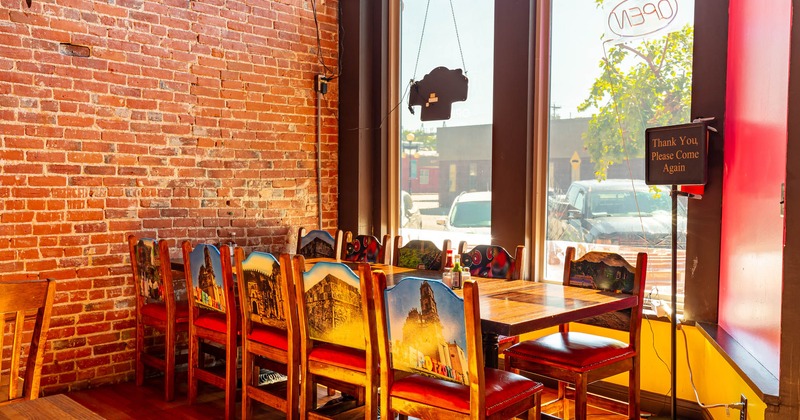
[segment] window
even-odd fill
[[[651,187],[644,183],[644,130],[649,127],[685,123],[690,118],[693,50],[693,0],[630,1],[618,0],[550,0],[549,5],[550,49],[539,52],[551,66],[544,89],[549,99],[540,107],[547,122],[546,137],[531,139],[537,147],[547,141],[547,157],[537,165],[545,168],[541,187],[547,188],[542,247],[532,246],[531,261],[542,261],[530,270],[537,279],[559,281],[563,268],[563,250],[574,245],[580,254],[593,249],[613,250],[632,260],[638,250],[649,253],[648,288],[653,288],[654,296],[666,299],[671,295],[671,211],[667,187]],[[474,242],[491,243],[490,226],[462,228],[452,214],[458,213],[459,199],[467,193],[486,192],[491,198],[493,109],[503,109],[503,104],[492,104],[494,34],[505,35],[509,28],[494,28],[494,2],[453,2],[434,2],[405,0],[401,3],[400,48],[400,131],[401,146],[398,190],[410,195],[422,221],[418,227],[402,225],[399,232],[406,239],[430,239],[439,244],[445,237],[457,244],[468,233]],[[450,120],[420,121],[420,106],[408,111],[408,80],[418,81],[439,66],[464,70],[469,82],[467,101],[453,103]],[[679,302],[683,293],[682,281],[686,220],[684,199],[678,206]],[[503,220],[495,218],[495,231],[509,231]],[[538,231],[524,234],[526,241],[539,243]],[[533,208],[534,219],[543,213]],[[640,7],[641,15],[630,7]]]
[[[617,252],[634,262],[636,252],[643,251],[649,254],[647,284],[654,296],[669,301],[671,273],[671,202],[667,186],[658,187],[645,185],[644,155],[644,130],[649,127],[686,123],[690,119],[693,40],[693,1],[679,0],[627,3],[622,0],[591,1],[551,0],[548,151],[548,197],[545,280],[560,280],[563,268],[563,252],[567,246],[576,246],[579,256],[590,250],[605,250]],[[679,273],[683,272],[686,220],[685,205],[683,201],[678,208]],[[683,283],[679,275],[678,298],[682,303]]]
[[[490,243],[491,154],[494,20],[494,5],[493,1],[453,2],[443,1],[405,0],[401,4],[400,41],[400,80],[405,83],[410,80],[420,81],[438,67],[462,71],[468,80],[467,100],[452,102],[450,119],[422,121],[422,106],[415,106],[413,115],[408,109],[410,83],[399,87],[404,102],[397,108],[402,111],[400,118],[401,144],[399,186],[402,194],[407,193],[413,202],[406,209],[417,209],[420,218],[403,218],[399,232],[406,241],[413,239],[428,239],[439,245],[448,238],[454,245],[465,239],[471,244]],[[471,199],[469,193],[479,193],[480,201]],[[422,224],[410,224],[412,220],[419,220]]]

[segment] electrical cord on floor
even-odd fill
[[[685,350],[686,359],[691,385],[694,392],[697,404],[702,408],[706,409],[711,408],[725,407],[726,411],[726,414],[729,414],[730,409],[733,408],[741,411],[744,408],[745,404],[741,402],[731,403],[703,404],[700,400],[698,392],[693,379],[693,373],[690,362],[688,347],[688,339],[685,330],[681,329],[685,345]]]
[[[685,346],[685,355],[692,389],[695,395],[696,402],[700,407],[705,409],[714,408],[725,407],[727,415],[731,408],[741,410],[744,408],[745,404],[741,402],[731,403],[705,404],[700,401],[699,394],[693,379],[693,372],[690,364],[688,339],[685,330],[678,325],[678,329],[682,332]],[[666,367],[670,375],[672,375],[671,368],[660,355],[655,345],[655,334],[649,317],[644,314],[653,337],[653,348],[657,357]],[[653,298],[653,294],[659,295],[657,287],[653,287],[648,294],[647,299],[654,308],[660,305],[655,303],[660,300]],[[670,318],[671,310],[665,312],[667,317]],[[669,390],[665,395],[670,395],[672,391],[671,386]]]
[[[659,352],[655,344],[655,333],[651,321],[647,314],[642,313],[647,321],[648,326],[651,332],[651,336],[653,337],[652,344],[654,352],[656,356],[662,363],[666,368],[671,378],[672,373],[670,365],[661,357]],[[659,295],[658,288],[653,286],[648,294],[647,298],[651,303],[655,310],[655,303],[658,299],[654,300],[652,296],[654,294]],[[666,398],[662,402],[662,408],[658,411],[663,411],[669,400]],[[672,392],[671,384],[669,390],[665,393],[665,397],[670,396]]]

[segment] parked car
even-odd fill
[[[552,205],[550,223],[563,223],[556,230],[548,226],[548,239],[577,241],[591,243],[646,247],[671,247],[671,200],[668,191],[653,192],[643,180],[610,179],[601,181],[595,180],[585,180],[573,182],[568,189],[563,202]],[[678,222],[678,248],[685,248],[686,217],[681,215]],[[557,233],[568,237],[552,237]]]
[[[437,220],[438,225],[443,226],[454,246],[464,239],[470,246],[491,243],[491,191],[482,191],[480,192],[463,192],[455,198],[446,217]]]

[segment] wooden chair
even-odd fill
[[[462,266],[469,268],[471,276],[489,278],[503,278],[513,280],[521,279],[521,269],[525,247],[521,245],[517,246],[513,258],[502,246],[490,245],[477,245],[468,252],[466,250],[466,241],[460,242],[458,251],[460,255],[460,259]]]
[[[286,413],[286,419],[296,419],[298,415],[299,373],[299,340],[293,286],[290,282],[291,258],[288,254],[280,254],[280,264],[271,253],[251,252],[245,261],[242,248],[236,248],[235,253],[236,272],[243,274],[237,275],[242,312],[242,419],[252,418],[252,408],[251,399],[263,403]],[[287,381],[284,387],[259,386],[259,375],[261,367],[277,370],[287,376]],[[279,388],[269,393],[270,388]]]
[[[222,245],[219,249],[212,245],[199,244],[193,249],[187,240],[182,245],[185,272],[190,305],[189,320],[189,348],[188,393],[190,405],[196,401],[198,389],[198,380],[211,384],[225,391],[225,419],[235,419],[237,374],[237,353],[239,333],[239,316],[234,293],[234,284],[231,266],[230,249],[227,245]],[[206,366],[206,352],[225,357],[224,372],[218,373]]]
[[[307,234],[305,228],[300,228],[298,234],[297,249],[296,253],[302,255],[306,258],[331,258],[339,261],[343,256],[344,247],[343,246],[343,231],[337,230],[334,236],[326,231],[318,230],[313,230]],[[328,394],[331,396],[335,395],[335,390],[329,389]]]
[[[302,255],[306,258],[325,258],[340,259],[342,254],[343,244],[343,234],[341,230],[337,230],[334,236],[328,232],[323,230],[313,230],[306,233],[306,229],[301,227],[298,234],[296,253]]]
[[[128,240],[132,270],[136,293],[136,385],[141,386],[144,380],[145,366],[149,366],[164,372],[165,402],[174,400],[177,341],[177,333],[188,331],[189,316],[188,301],[176,302],[174,291],[168,244],[164,240],[142,239],[130,234]],[[163,355],[147,351],[145,344],[146,331],[148,327],[162,334],[164,340]]]
[[[300,339],[300,363],[301,369],[300,418],[319,417],[313,411],[316,407],[316,382],[355,396],[358,403],[363,403],[365,419],[377,419],[377,402],[378,370],[377,351],[373,350],[375,327],[374,307],[372,302],[371,273],[368,264],[360,264],[360,276],[355,274],[346,264],[337,262],[319,262],[306,272],[304,256],[296,255],[293,260]]]
[[[0,349],[10,344],[10,351],[1,353],[9,357],[9,361],[3,360],[4,369],[0,378],[0,405],[39,398],[40,381],[46,341],[54,298],[56,285],[55,280],[47,279],[45,280],[8,280],[0,281]],[[30,344],[26,341],[27,334],[23,334],[26,314],[35,311],[33,329],[30,336]],[[20,369],[23,343],[28,349],[24,370],[24,376],[20,377]],[[13,326],[11,343],[6,343],[5,336],[6,324],[10,319]]]
[[[445,240],[441,249],[436,246],[433,242],[425,240],[413,240],[404,246],[402,236],[395,236],[392,265],[399,267],[430,270],[441,271],[444,266],[445,256],[446,250],[450,248],[451,244],[450,240]]]
[[[513,258],[502,246],[488,245],[478,245],[468,252],[466,250],[466,241],[459,242],[459,251],[461,264],[469,269],[470,273],[473,278],[479,277],[490,278],[503,278],[511,280],[521,279],[521,269],[525,247],[521,245],[517,246]],[[519,336],[500,336],[498,339],[498,353],[500,354],[512,345],[519,343]]]
[[[628,310],[584,320],[594,324],[611,328],[628,330],[629,334],[628,343],[596,335],[570,331],[568,324],[561,325],[559,332],[513,346],[505,351],[507,369],[519,369],[559,380],[559,400],[563,401],[564,419],[569,417],[565,400],[565,383],[572,383],[575,387],[575,419],[586,419],[587,385],[592,382],[624,372],[629,372],[629,389],[628,414],[630,419],[640,419],[640,332],[645,284],[647,257],[645,253],[638,253],[635,267],[630,266],[618,253],[589,252],[578,260],[574,260],[576,250],[570,246],[566,252],[563,285],[586,287],[634,295],[638,297],[638,306]]]
[[[351,232],[345,232],[345,244],[342,259],[351,262],[362,262],[384,264],[389,264],[389,258],[386,251],[388,245],[390,240],[390,235],[383,235],[383,242],[371,235],[358,235],[354,238]]]
[[[381,369],[380,396],[382,416],[392,419],[395,413],[426,419],[504,419],[511,418],[527,411],[527,419],[539,419],[542,384],[510,372],[484,367],[479,301],[478,282],[466,282],[463,286],[463,299],[459,297],[443,283],[419,278],[405,278],[393,287],[386,289],[386,276],[381,272],[374,272],[375,287],[374,296],[377,315],[378,341]]]

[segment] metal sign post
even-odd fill
[[[678,185],[705,185],[707,177],[707,160],[708,130],[714,130],[706,125],[708,119],[687,124],[650,128],[645,131],[645,153],[646,165],[645,169],[646,185],[671,185],[671,237],[671,310],[670,314],[671,332],[671,419],[676,420],[677,410],[677,305],[678,195],[684,195],[693,198],[692,194],[679,191]]]

